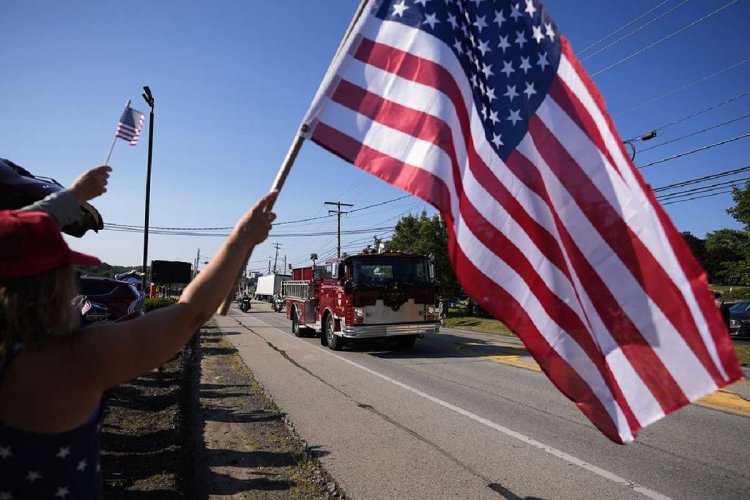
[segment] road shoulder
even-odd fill
[[[285,422],[284,415],[263,392],[253,377],[252,373],[212,320],[201,331],[199,352],[200,366],[197,402],[199,409],[195,418],[200,441],[194,458],[196,481],[195,488],[202,491],[197,497],[286,498],[324,499],[345,497],[335,482],[325,471],[318,460],[312,456],[305,444]]]

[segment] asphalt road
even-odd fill
[[[747,498],[750,491],[749,416],[692,405],[642,430],[637,442],[623,447],[610,442],[593,427],[569,400],[565,399],[519,350],[513,339],[444,329],[439,336],[419,340],[413,349],[401,352],[386,343],[374,342],[335,353],[321,346],[318,338],[295,338],[284,315],[271,312],[269,306],[255,302],[247,315],[233,307],[228,316],[215,319],[256,377],[350,497],[357,499],[520,498],[674,498],[687,499]],[[750,393],[747,381],[733,385],[733,390],[746,398]]]

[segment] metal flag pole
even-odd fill
[[[148,86],[144,86],[142,96],[150,108],[149,125],[149,136],[146,185],[145,206],[144,237],[143,258],[142,265],[143,269],[142,284],[142,293],[146,294],[146,284],[148,280],[147,266],[148,248],[149,215],[150,207],[150,190],[152,161],[153,139],[154,113],[154,99]]]
[[[308,128],[307,124],[302,124],[299,129],[290,147],[273,183],[270,191],[280,191],[284,184],[294,162],[304,141],[303,134],[307,132]],[[369,1],[370,0],[361,0],[354,14],[327,70],[324,82],[328,79],[332,67],[349,38],[356,24]],[[231,304],[232,296],[242,278],[242,272],[240,272],[231,290],[229,290],[217,313],[223,316],[226,315]],[[252,250],[245,255],[244,264],[241,269],[246,267],[252,252]],[[273,203],[269,205],[269,209],[273,209]]]
[[[107,158],[104,164],[105,166],[108,165],[116,142],[117,140],[117,130],[114,135],[113,140],[108,153]],[[131,101],[132,100],[127,100],[126,104],[125,105],[125,110],[127,110],[130,105]]]

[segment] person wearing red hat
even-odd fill
[[[0,498],[102,498],[102,479],[99,462],[99,429],[103,391],[155,368],[169,359],[216,310],[233,286],[246,257],[255,245],[266,239],[275,215],[269,210],[278,194],[274,191],[264,197],[242,217],[209,264],[184,291],[178,303],[127,322],[109,323],[78,329],[71,302],[76,294],[75,265],[96,265],[100,261],[95,257],[71,250],[63,239],[56,221],[47,213],[31,211],[0,211]]]

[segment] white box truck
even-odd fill
[[[287,274],[278,274],[274,273],[264,276],[258,277],[255,293],[255,299],[270,302],[272,301],[274,295],[280,294],[281,290],[281,283],[285,281],[291,280],[292,276]]]

